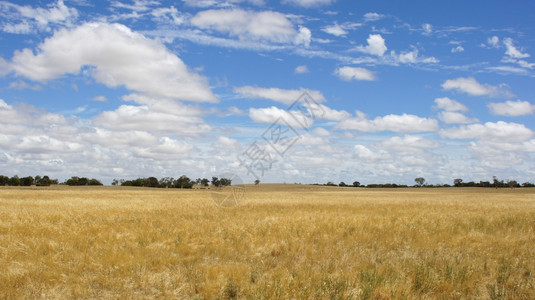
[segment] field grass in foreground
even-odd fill
[[[535,189],[407,189],[381,190],[284,185],[247,186],[244,200],[234,208],[220,208],[214,204],[208,190],[147,189],[114,187],[86,188],[53,187],[47,188],[0,188],[0,298],[88,298],[311,299],[387,299],[394,298],[417,299],[428,298],[453,299],[535,299]]]

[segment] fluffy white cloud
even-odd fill
[[[364,80],[371,81],[376,80],[376,78],[373,72],[367,69],[358,67],[354,67],[344,66],[346,67],[341,67],[336,69],[335,72],[336,75],[343,80],[347,81],[356,80]]]
[[[322,6],[326,5],[330,5],[330,4],[335,2],[337,0],[283,0],[283,3],[286,3],[304,7],[307,8]]]
[[[433,140],[426,139],[420,136],[412,135],[406,135],[402,137],[396,136],[392,137],[378,144],[378,147],[397,152],[410,152],[419,151],[427,149],[439,147],[439,143]]]
[[[163,112],[152,110],[147,106],[141,106],[123,105],[113,111],[106,111],[93,118],[94,125],[116,131],[118,130],[127,131],[145,131],[152,132],[156,134],[171,134],[183,136],[192,136],[212,130],[199,116],[183,110],[181,114]]]
[[[304,89],[302,88],[298,90],[290,90],[275,88],[264,88],[249,86],[245,86],[241,87],[235,87],[234,92],[244,97],[254,99],[266,99],[271,100],[282,103],[288,105],[292,104],[300,98],[305,92],[309,94],[312,99],[316,102],[322,102],[326,100],[324,96],[320,91]]]
[[[213,30],[244,40],[266,41],[277,43],[299,43],[307,45],[310,43],[310,30],[304,27],[297,30],[289,19],[283,14],[278,12],[268,11],[257,12],[239,9],[224,9],[216,10],[212,9],[199,12],[190,19],[191,24],[202,29]]]
[[[435,108],[440,109],[441,109],[452,112],[457,111],[463,111],[465,112],[469,110],[466,106],[459,102],[451,99],[447,97],[442,97],[440,98],[436,98],[434,101],[436,105]]]
[[[501,121],[494,123],[492,122],[488,122],[484,124],[477,124],[463,125],[459,127],[444,129],[439,132],[441,136],[453,139],[477,139],[490,141],[503,142],[505,143],[510,142],[512,143],[517,142],[525,142],[531,139],[535,133],[524,125],[523,124],[511,123]]]
[[[55,3],[49,4],[48,8],[35,8],[28,5],[20,5],[2,1],[0,1],[0,15],[4,19],[1,23],[2,30],[10,33],[21,34],[26,34],[36,29],[48,31],[50,24],[70,24],[78,17],[78,11],[74,8],[66,6],[63,0],[59,0]]]
[[[414,115],[405,114],[401,115],[390,114],[383,117],[377,117],[372,120],[366,118],[365,115],[359,112],[356,118],[353,118],[344,120],[338,124],[337,128],[348,130],[356,130],[364,132],[371,132],[388,131],[404,133],[422,132],[431,131],[436,131],[439,129],[437,120],[419,117]]]
[[[78,74],[83,66],[91,66],[90,73],[99,82],[111,87],[123,85],[127,88],[150,96],[157,97],[202,102],[217,102],[218,100],[209,88],[206,78],[191,72],[179,57],[173,54],[159,41],[148,39],[121,24],[88,23],[73,29],[57,31],[53,36],[41,44],[36,55],[29,49],[15,52],[12,64],[12,68],[17,74],[33,80],[44,81],[56,78],[66,74]]]
[[[379,56],[383,56],[387,49],[384,38],[379,34],[370,34],[367,40],[368,45],[364,46],[359,46],[355,48],[358,51],[369,54]]]
[[[338,37],[347,35],[348,32],[340,25],[338,24],[334,24],[332,25],[326,26],[321,29],[323,31],[327,33]]]
[[[465,49],[461,46],[460,45],[456,47],[451,49],[452,54],[453,53],[457,53],[464,52]]]
[[[501,103],[488,103],[488,107],[491,113],[496,115],[511,116],[513,117],[516,116],[535,114],[535,106],[530,103],[531,102],[518,100],[516,101],[508,101]]]
[[[504,46],[505,44],[506,50],[506,55],[507,55],[513,58],[526,58],[531,56],[527,53],[523,53],[515,47],[512,38],[504,38],[503,41]]]
[[[367,22],[377,21],[385,17],[384,16],[384,15],[373,12],[369,12],[369,13],[364,14],[364,20]]]
[[[299,112],[284,110],[274,106],[267,108],[250,108],[249,113],[249,117],[254,121],[258,123],[271,124],[275,123],[289,126],[295,129],[300,129],[309,127],[313,122],[313,120],[307,116],[305,116]],[[305,118],[303,123],[303,117]]]
[[[424,36],[425,35],[429,35],[431,34],[433,30],[433,26],[431,24],[427,23],[423,24],[422,23],[422,28]]]
[[[499,48],[499,37],[497,36],[492,36],[487,39],[487,43],[490,47],[495,48]]]
[[[266,3],[262,0],[227,0],[223,1],[219,0],[182,0],[184,1],[186,5],[190,6],[199,7],[203,7],[222,6],[222,7],[226,6],[230,6],[244,2],[247,2],[256,5],[263,5]]]
[[[447,80],[441,85],[444,90],[455,90],[476,96],[503,97],[509,97],[514,96],[512,93],[505,89],[503,85],[498,86],[494,86],[486,84],[484,85],[477,82],[475,78],[471,77],[465,78],[460,76],[459,78]]]
[[[448,124],[465,124],[478,122],[478,119],[474,118],[470,118],[463,114],[458,112],[452,111],[442,111],[444,112],[440,112],[438,116],[440,120]]]
[[[214,147],[218,149],[235,150],[239,150],[240,147],[238,141],[234,139],[227,137],[223,136],[219,136],[216,143],[214,143]]]
[[[354,148],[355,156],[359,159],[361,159],[367,162],[371,162],[382,161],[391,159],[391,155],[389,153],[384,150],[380,149],[381,150],[372,150],[364,145],[355,145]]]
[[[309,72],[309,70],[307,66],[305,65],[299,65],[301,66],[297,66],[294,71],[295,74],[304,74]]]

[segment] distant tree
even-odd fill
[[[40,176],[36,176],[35,182],[36,186],[50,186],[52,182],[53,181],[49,178],[50,177],[45,175],[44,177],[40,178]]]
[[[345,182],[343,182],[343,181],[339,183],[338,186],[343,187],[347,187],[347,183],[346,185]]]
[[[149,177],[145,179],[144,184],[145,187],[152,187],[154,188],[159,186],[159,180],[155,177]]]
[[[170,177],[165,177],[161,179],[160,178],[159,185],[160,187],[169,188],[173,187],[174,178]]]
[[[83,178],[79,178],[78,183],[77,185],[84,186],[85,186],[89,185],[90,179],[86,177],[81,177]]]
[[[0,186],[4,186],[8,184],[10,179],[9,178],[9,177],[2,175],[0,175]]]
[[[188,189],[193,187],[194,182],[190,180],[190,178],[185,175],[183,175],[175,181],[175,187],[180,188],[188,188]]]
[[[74,176],[69,179],[65,181],[65,184],[71,186],[75,186],[79,185],[79,182],[80,178],[75,176]]]
[[[259,179],[256,179],[254,182],[255,185],[259,185],[260,181]]]
[[[324,185],[329,186],[338,186],[332,182],[333,181],[329,181]]]
[[[112,186],[116,186],[119,185],[119,180],[114,178],[112,181]]]
[[[206,178],[202,178],[200,183],[201,183],[202,186],[207,187],[209,185],[210,181]]]
[[[520,183],[519,185],[518,182],[515,180],[509,180],[508,179],[507,184],[510,188],[520,187]]]
[[[353,182],[353,187],[360,187],[361,186],[360,182],[356,181]]]
[[[212,177],[211,184],[216,187],[219,187],[221,185],[221,181],[217,178],[219,177]]]
[[[418,177],[413,180],[418,184],[418,186],[422,187],[424,185],[425,181],[426,180],[422,177]]]
[[[223,186],[230,186],[232,182],[232,180],[227,178],[221,178],[220,181],[220,185]]]
[[[103,184],[98,180],[94,178],[88,180],[87,185],[94,186],[102,186]]]
[[[506,186],[503,180],[500,180],[496,177],[498,176],[493,176],[493,187],[497,188],[501,187],[505,187]]]
[[[18,175],[15,175],[9,179],[8,184],[8,185],[13,186],[19,186],[20,184],[20,177],[19,179]]]
[[[535,184],[528,182],[524,182],[522,185],[522,187],[535,187]]]
[[[456,187],[461,187],[463,184],[463,180],[459,178],[453,180],[453,185]]]
[[[23,186],[30,186],[34,184],[34,178],[31,176],[26,176],[28,177],[24,177],[20,179],[20,185]]]

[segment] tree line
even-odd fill
[[[378,188],[395,188],[418,187],[469,187],[508,188],[535,187],[535,184],[529,182],[525,182],[521,184],[514,180],[506,180],[508,181],[500,180],[495,176],[494,176],[492,181],[484,181],[476,182],[472,181],[468,182],[464,182],[461,178],[453,179],[453,185],[445,184],[426,184],[426,180],[422,177],[418,177],[414,179],[415,184],[411,186],[402,184],[389,183],[381,184],[373,184],[363,185],[356,181],[351,184],[347,184],[343,181],[338,184],[336,184],[331,181],[324,184],[320,184],[316,183],[315,185],[333,186],[346,187],[355,187]]]
[[[198,178],[195,180],[190,179],[187,175],[183,175],[176,179],[172,177],[166,177],[159,179],[155,177],[139,178],[133,180],[115,179],[112,181],[112,185],[117,186],[133,186],[140,187],[163,188],[177,188],[190,189],[195,185],[206,188],[211,185],[217,187],[229,186],[232,184],[232,180],[227,178],[219,178],[214,176],[211,180],[204,178]]]
[[[34,177],[30,176],[22,177],[15,175],[11,177],[0,175],[0,186],[33,186],[31,185],[40,186],[49,186],[53,184],[57,184],[59,183],[57,179],[52,179],[48,176],[42,176],[38,175]]]

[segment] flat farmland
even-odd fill
[[[535,299],[535,189],[436,188],[376,189],[262,184],[258,186],[246,186],[244,196],[236,206],[227,208],[216,206],[210,190],[196,190],[100,187],[0,188],[0,298],[15,299],[100,298],[264,299]]]

